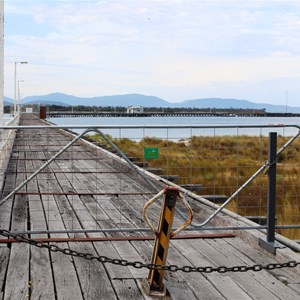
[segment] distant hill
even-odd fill
[[[34,100],[29,103],[31,104],[35,104],[52,105],[65,106],[69,106],[69,105],[63,102],[48,100]],[[4,96],[4,106],[9,106],[14,104],[14,99]],[[24,103],[24,99],[22,99],[22,104],[30,104],[28,103]],[[46,97],[51,95],[46,95],[48,96],[43,96],[41,97]],[[40,98],[39,96],[36,97]],[[37,96],[32,96],[35,97]],[[52,98],[51,96],[50,99]]]
[[[14,102],[15,101],[11,98],[4,96],[4,106],[8,106],[13,104]]]
[[[27,104],[34,104],[39,103],[50,104],[54,102],[61,102],[68,106],[72,105],[101,106],[121,106],[126,107],[134,105],[149,107],[153,106],[162,107],[169,107],[170,103],[160,98],[152,96],[148,96],[137,94],[116,95],[112,96],[106,96],[87,98],[82,98],[64,94],[60,93],[56,93],[43,96],[33,96],[27,97],[22,100],[22,103]]]
[[[253,109],[264,109],[268,112],[278,112],[285,113],[287,108],[285,105],[276,105],[265,103],[256,103],[245,100],[232,99],[214,98],[205,98],[203,99],[198,99],[188,100],[178,103],[176,103],[176,107],[181,107],[181,106],[185,107],[208,108],[219,108],[223,109],[230,108]],[[300,107],[288,107],[288,112],[300,113]]]
[[[111,107],[120,106],[125,107],[132,106],[157,107],[171,107],[194,108],[212,108],[227,109],[231,108],[252,109],[266,109],[267,112],[279,112],[283,113],[287,111],[294,113],[300,113],[300,107],[287,107],[284,105],[276,105],[265,103],[256,103],[245,100],[234,99],[212,98],[195,99],[178,102],[169,102],[158,97],[139,94],[132,94],[118,95],[95,97],[87,98],[68,95],[61,93],[53,93],[48,95],[36,96],[30,96],[22,99],[22,104],[35,104],[48,105],[75,106],[79,105],[92,106],[113,106]],[[8,101],[13,99],[5,98]]]

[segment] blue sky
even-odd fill
[[[300,1],[278,0],[242,0],[236,1],[222,0],[93,0],[78,1],[40,0],[4,0],[5,10],[5,95],[13,98],[14,88],[14,61],[29,61],[28,65],[17,64],[18,80],[25,80],[20,83],[21,96],[40,95],[56,92],[88,97],[118,94],[137,93],[157,96],[171,102],[175,102],[190,99],[214,97],[244,99],[251,101],[285,105],[287,100],[289,106],[300,106]]]

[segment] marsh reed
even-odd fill
[[[188,139],[175,141],[162,139],[148,138],[139,141],[135,141],[125,138],[112,140],[127,156],[139,157],[141,161],[148,164],[148,168],[161,168],[164,175],[179,175],[178,184],[200,184],[202,187],[198,194],[203,195],[224,195],[228,197],[232,194],[268,159],[268,137],[260,136],[243,136],[217,136],[212,137],[202,136],[194,136]],[[299,137],[277,158],[276,214],[278,225],[300,225],[300,198],[299,194],[300,182],[300,142]],[[260,175],[255,179],[228,205],[229,209],[243,216],[265,216],[267,209],[267,195],[268,177],[265,173]],[[157,147],[159,152],[159,157],[155,159],[144,159],[144,150],[148,147]],[[300,239],[300,229],[286,229],[277,231],[293,239]],[[278,135],[278,150],[289,138]],[[95,135],[93,139],[98,140],[102,137]]]

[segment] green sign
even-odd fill
[[[158,158],[158,148],[144,148],[144,158],[147,159],[153,159]]]

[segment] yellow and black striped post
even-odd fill
[[[169,244],[172,233],[171,233],[177,197],[179,193],[178,189],[173,187],[167,187],[165,190],[165,195],[162,210],[160,216],[157,232],[154,244],[154,248],[152,253],[151,264],[165,265],[167,260]],[[164,278],[164,270],[150,270],[148,275],[147,282],[144,281],[144,285],[148,294],[159,293],[164,293],[163,276]],[[146,283],[147,287],[145,287]]]

